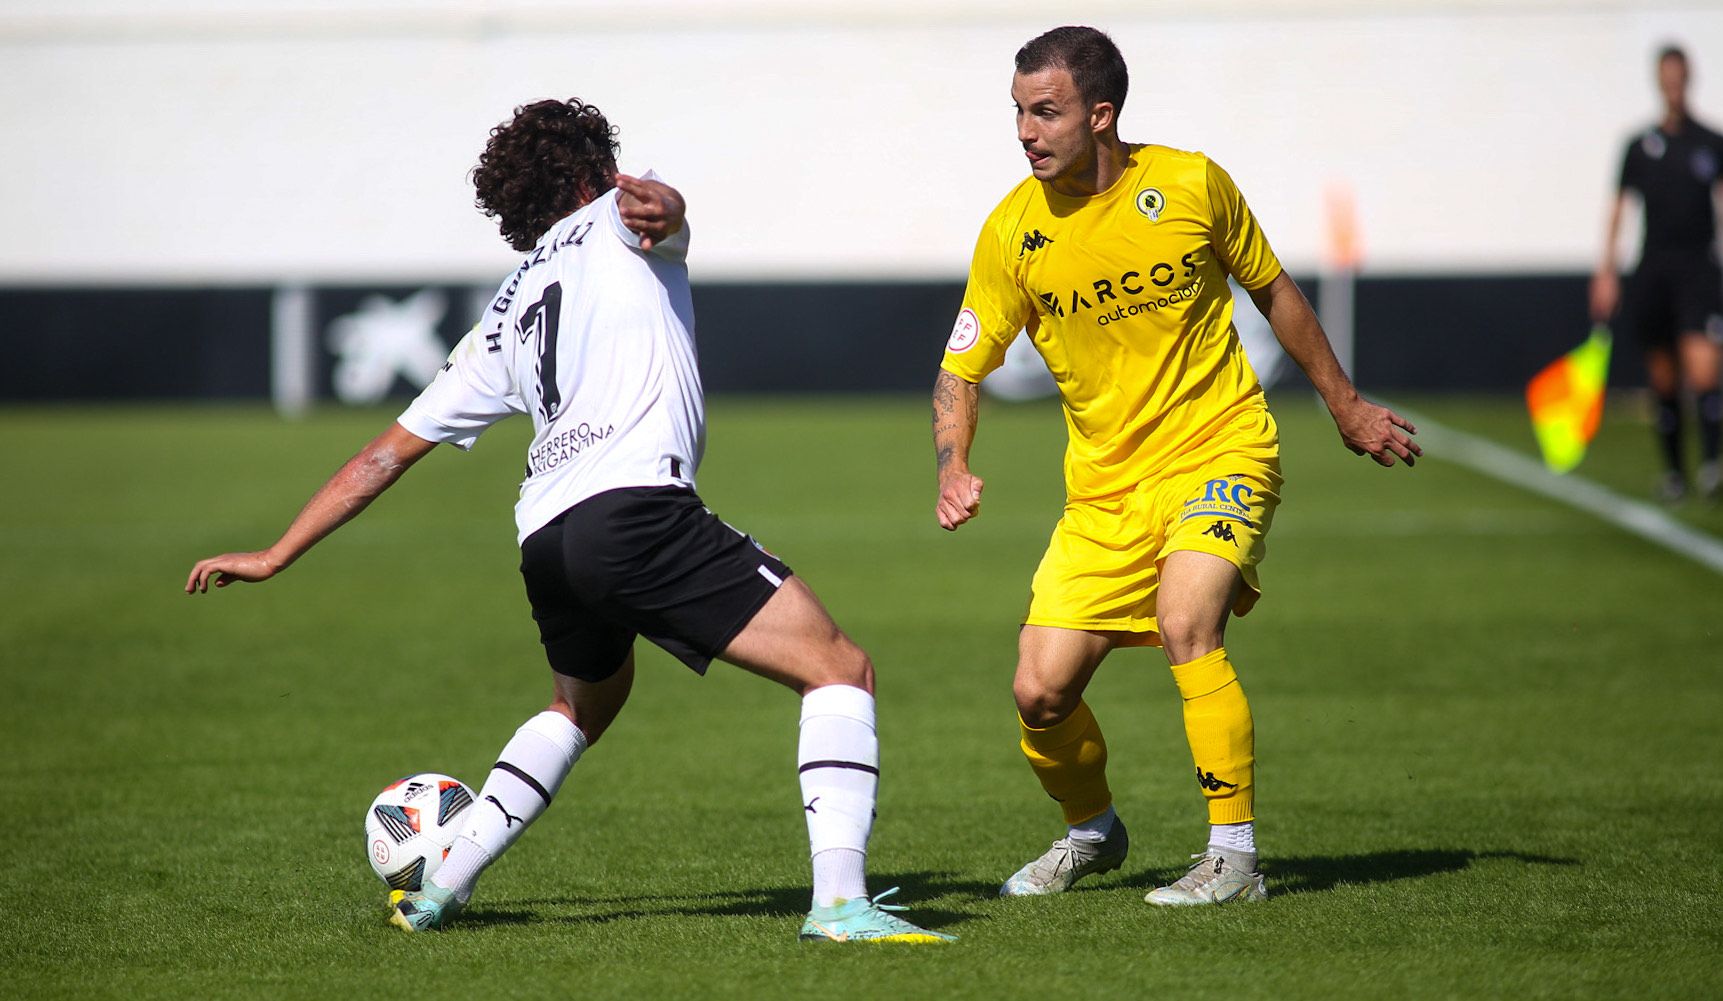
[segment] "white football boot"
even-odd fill
[[[1260,872],[1246,872],[1236,867],[1221,854],[1213,849],[1192,857],[1196,861],[1187,874],[1172,884],[1152,890],[1144,898],[1147,903],[1163,906],[1189,906],[1226,903],[1233,901],[1261,901],[1267,898],[1266,881]]]
[[[1046,853],[1026,865],[1007,880],[1001,888],[1000,895],[1005,897],[1051,894],[1065,892],[1079,879],[1089,875],[1105,873],[1118,869],[1126,858],[1129,844],[1128,833],[1122,820],[1115,819],[1108,836],[1100,841],[1075,839],[1068,836],[1055,841]]]

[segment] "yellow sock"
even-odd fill
[[[1105,740],[1087,703],[1079,702],[1077,709],[1065,720],[1046,729],[1033,728],[1019,718],[1021,733],[1020,746],[1045,791],[1060,804],[1067,824],[1074,825],[1100,815],[1113,803],[1105,775],[1107,752]]]
[[[1235,824],[1253,820],[1254,727],[1249,705],[1223,647],[1194,660],[1171,668],[1182,696],[1185,728],[1208,809],[1210,824]]]

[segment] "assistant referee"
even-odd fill
[[[1594,322],[1608,322],[1620,308],[1620,323],[1641,341],[1650,385],[1657,402],[1656,428],[1665,467],[1656,492],[1664,502],[1677,503],[1687,496],[1681,406],[1682,383],[1695,398],[1702,456],[1694,483],[1702,495],[1716,501],[1723,490],[1723,472],[1719,466],[1720,426],[1723,422],[1723,399],[1719,393],[1719,343],[1723,338],[1723,288],[1717,248],[1715,199],[1723,173],[1723,137],[1692,119],[1686,103],[1689,62],[1682,49],[1670,45],[1657,54],[1657,78],[1665,113],[1655,125],[1632,137],[1626,149],[1601,261],[1591,283],[1591,311]],[[1629,193],[1637,195],[1644,212],[1644,236],[1639,264],[1622,294],[1614,253]]]

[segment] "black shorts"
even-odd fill
[[[602,681],[619,671],[637,635],[643,635],[700,673],[739,633],[793,571],[750,538],[713,515],[691,489],[670,486],[618,489],[601,493],[576,505],[523,541],[521,572],[550,665],[555,672],[586,681]]]
[[[1691,332],[1705,332],[1723,336],[1723,276],[1716,261],[1708,251],[1688,252],[1654,252],[1646,254],[1627,284],[1623,305],[1623,318],[1641,343],[1653,347],[1672,347],[1678,335]]]

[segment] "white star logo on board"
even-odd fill
[[[444,294],[427,288],[398,303],[378,294],[363,299],[358,310],[332,320],[327,333],[327,346],[339,356],[331,379],[335,397],[348,404],[368,404],[383,401],[399,375],[420,389],[429,384],[442,366],[449,350],[435,332],[448,307]]]

